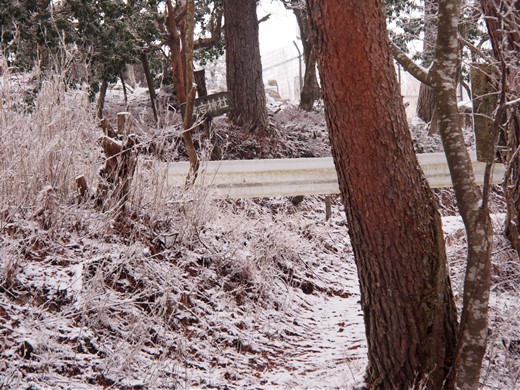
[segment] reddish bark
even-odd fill
[[[308,0],[308,4],[316,32],[316,51],[331,142],[359,277],[368,346],[367,380],[371,388],[410,388],[423,381],[430,389],[441,389],[452,362],[456,337],[456,313],[446,267],[446,257],[441,222],[432,194],[416,159],[396,76],[387,33],[383,1]]]
[[[174,83],[176,88],[176,95],[180,104],[186,104],[186,109],[184,121],[184,126],[183,139],[188,155],[190,163],[190,175],[195,175],[198,169],[198,158],[189,129],[190,127],[190,121],[191,115],[194,96],[194,92],[191,85],[186,85],[187,79],[192,80],[192,78],[186,77],[186,54],[181,45],[181,35],[178,31],[183,29],[185,22],[184,18],[181,18],[181,25],[179,28],[176,18],[180,12],[173,7],[171,0],[167,0],[167,18],[166,22],[169,35],[167,42],[171,52],[171,57]],[[186,47],[186,34],[184,33],[185,41],[184,47]]]

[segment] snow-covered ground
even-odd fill
[[[362,385],[366,359],[366,345],[357,279],[344,213],[338,198],[332,198],[332,217],[326,222],[324,197],[307,197],[296,206],[287,198],[236,200],[212,200],[203,189],[184,191],[166,188],[160,171],[139,180],[140,185],[133,187],[129,215],[123,220],[116,220],[111,213],[101,213],[91,201],[81,202],[75,192],[74,176],[85,172],[90,183],[102,162],[96,139],[100,133],[85,101],[59,89],[44,90],[44,100],[37,101],[32,114],[16,109],[16,96],[6,93],[6,84],[2,90],[0,168],[0,385],[7,389],[78,389],[261,388],[335,388],[352,389]],[[501,233],[503,206],[498,191],[493,198],[495,229],[494,269],[488,351],[482,374],[483,389],[516,389],[520,382],[519,284],[520,263]],[[228,141],[223,149],[229,158],[269,156],[326,155],[329,151],[322,112],[305,113],[279,102],[280,111],[272,116],[278,127],[267,146],[249,144],[222,119],[215,121],[218,134]],[[455,296],[460,305],[465,253],[465,234],[448,189],[436,192],[442,206],[445,235]],[[173,153],[182,158],[182,150],[169,150],[176,143],[146,122],[146,92],[131,97],[135,117],[144,119],[138,130],[164,142],[164,154]],[[122,101],[115,88],[108,97],[109,104]],[[120,107],[108,107],[111,120]]]

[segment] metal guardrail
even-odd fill
[[[308,158],[288,159],[215,161],[203,162],[195,184],[210,187],[215,196],[221,198],[240,198],[286,196],[339,194],[337,176],[332,157],[326,158]],[[419,162],[431,186],[435,188],[451,187],[452,183],[444,153],[418,154]],[[167,181],[170,186],[184,186],[189,169],[189,163],[185,162],[168,163],[167,170]],[[484,174],[485,164],[476,161],[476,157],[472,155],[473,167],[478,184],[482,184]],[[500,183],[504,174],[504,166],[498,163],[494,169],[492,181],[495,185]]]

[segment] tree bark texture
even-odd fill
[[[435,104],[433,90],[432,92],[431,87],[425,84],[421,83],[419,90],[419,95],[418,97],[416,115],[426,123],[430,123],[433,118],[434,108]]]
[[[520,48],[520,34],[518,30],[520,23],[520,2],[512,0],[480,0],[481,6],[491,40],[494,56],[499,64],[503,63],[505,66],[508,100],[514,100],[520,98],[520,59],[518,55]],[[520,147],[520,112],[518,104],[512,106],[509,113],[510,124],[506,132],[507,144],[510,150],[507,160],[509,165],[508,174],[504,184],[507,206],[506,233],[516,251],[520,254],[520,159],[517,151]]]
[[[438,0],[424,0],[424,22],[425,28],[423,44],[423,54],[422,63],[424,67],[429,67],[433,59],[436,38],[437,36],[437,18]],[[430,86],[421,83],[417,105],[417,116],[427,123],[432,122],[435,102],[433,92]]]
[[[494,74],[493,67],[488,64],[473,63],[470,72],[472,100],[474,116],[473,120],[476,145],[477,160],[484,162],[494,159],[495,146],[492,132],[494,120],[493,119],[493,113],[496,108],[498,100],[498,93],[493,84],[492,79]]]
[[[387,33],[383,1],[308,0],[308,5],[316,33],[315,49],[319,68],[332,149],[358,270],[368,346],[367,382],[372,389],[412,388],[422,382],[432,389],[441,389],[451,367],[456,341],[456,312],[448,275],[441,221],[432,193],[419,166],[413,147],[395,71]]]
[[[103,79],[100,86],[99,94],[96,107],[97,111],[97,116],[99,119],[103,118],[103,114],[105,102],[106,95],[108,87],[108,82],[104,79]]]
[[[431,69],[432,86],[435,94],[437,115],[439,119],[439,130],[451,175],[458,208],[466,228],[468,247],[466,272],[464,286],[463,306],[459,332],[459,338],[451,380],[461,389],[479,389],[480,370],[486,349],[489,293],[491,282],[491,256],[493,231],[489,211],[486,204],[483,204],[480,191],[476,184],[468,151],[465,145],[457,103],[456,89],[457,71],[460,59],[459,45],[457,35],[461,4],[461,0],[439,0],[439,25],[434,64]]]
[[[173,6],[171,0],[167,0],[166,4],[168,9],[166,24],[169,35],[167,42],[170,50],[171,63],[173,80],[175,86],[177,98],[180,104],[186,103],[186,91],[183,56],[181,52],[181,39],[178,26],[176,19],[176,10]]]
[[[268,127],[268,118],[266,106],[266,99],[262,75],[262,68],[259,44],[259,30],[256,12],[256,0],[225,0],[224,5],[226,53],[227,88],[232,93],[235,109],[229,113],[229,118],[237,125],[249,131],[265,131]]]
[[[183,121],[184,129],[183,135],[185,144],[187,148],[190,162],[190,176],[187,180],[187,184],[191,185],[194,181],[196,177],[199,165],[198,157],[193,143],[190,131],[191,131],[193,109],[196,92],[196,84],[194,83],[193,64],[193,50],[194,26],[195,22],[194,13],[194,0],[187,0],[187,14],[185,18],[184,28],[186,29],[184,34],[183,47],[184,72],[186,91],[186,108]],[[189,135],[188,139],[185,135]]]
[[[299,107],[306,111],[312,110],[315,100],[319,99],[320,95],[320,88],[317,77],[316,66],[316,58],[313,47],[312,40],[312,32],[308,12],[306,8],[294,8],[293,10],[299,27],[303,49],[303,54],[305,65],[305,69],[303,85],[300,95],[300,102]]]
[[[144,52],[140,52],[140,59],[143,69],[145,76],[148,89],[150,98],[150,102],[154,117],[156,124],[158,121],[158,116],[156,106],[156,99],[155,88],[153,84],[153,79],[151,74],[147,54]]]

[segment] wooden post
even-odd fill
[[[131,117],[129,112],[119,112],[117,115],[117,131],[119,134],[128,136],[130,132],[131,126]]]
[[[205,78],[205,69],[199,69],[201,70],[194,71],[194,78],[195,82],[197,85],[197,89],[198,97],[202,97],[207,96],[207,90]]]
[[[205,78],[205,69],[201,69],[194,72],[194,79],[197,86],[197,95],[199,98],[207,96],[207,90]],[[210,134],[211,118],[206,118],[201,126],[204,131],[205,136],[210,140]]]
[[[326,195],[324,200],[325,202],[325,218],[327,222],[330,218],[332,214],[331,209],[331,202],[332,204],[331,197]]]

